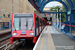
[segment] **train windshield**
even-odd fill
[[[34,24],[33,15],[31,16],[28,15],[28,16],[24,14],[19,15],[19,14],[15,15],[14,15],[13,28],[13,30],[33,30],[34,28]]]

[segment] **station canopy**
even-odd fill
[[[64,5],[64,6],[66,10],[66,12],[75,10],[75,0],[28,0],[38,12],[43,13],[43,10],[46,5],[47,4],[52,1],[57,1]]]

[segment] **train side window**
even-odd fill
[[[43,29],[44,27],[44,19],[42,23],[43,23]]]
[[[36,27],[37,35],[39,32],[39,19],[40,18],[36,17]]]
[[[40,24],[41,26],[40,21],[40,17],[39,20],[39,33],[41,29]]]
[[[41,23],[42,23],[40,18],[40,31],[42,30],[41,26],[43,25]]]

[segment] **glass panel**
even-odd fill
[[[8,23],[5,23],[5,27],[9,27]]]
[[[68,0],[62,0],[66,5],[67,6],[69,11],[71,10],[71,8],[68,2],[66,1]]]
[[[13,30],[17,29],[16,30],[31,30],[32,29],[33,30],[34,29],[34,20],[33,20],[33,16],[29,16],[27,15],[27,16],[24,16],[25,14],[23,14],[23,15],[21,14],[20,16],[17,14],[17,16],[15,16],[15,18],[14,18]],[[22,15],[22,16],[21,16]],[[28,17],[27,16],[28,16]]]
[[[31,29],[33,30],[34,29],[34,25],[33,18],[28,18],[28,30],[32,30]]]
[[[44,4],[49,1],[50,0],[46,0],[44,3]]]
[[[40,18],[36,17],[36,30],[38,36],[39,30],[39,19]]]
[[[26,18],[21,18],[21,30],[26,30]]]
[[[73,5],[75,9],[75,0],[71,0],[71,1],[73,4]]]
[[[74,11],[74,22],[75,20],[75,9]]]
[[[40,33],[42,29],[41,28],[41,24],[42,26],[41,22],[41,18],[40,21]]]
[[[41,4],[43,1],[44,0],[41,0]]]
[[[13,29],[13,30],[17,29],[15,30],[19,30],[19,18],[14,18]]]
[[[75,7],[75,0],[71,0],[71,2],[73,3],[74,9]],[[75,9],[74,11],[74,22],[75,20]]]

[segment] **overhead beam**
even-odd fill
[[[66,12],[41,12],[44,13],[50,13],[54,14],[61,13],[68,13]]]
[[[75,10],[75,8],[73,9],[72,10],[72,11]]]
[[[36,1],[30,0],[28,0],[38,12],[41,13],[41,11]]]

